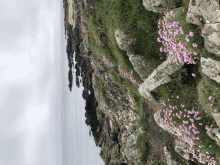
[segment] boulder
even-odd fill
[[[106,36],[101,36],[98,40],[99,46],[104,47],[106,46],[107,39]]]
[[[179,140],[180,139],[175,139],[175,151],[180,155],[187,160],[191,159],[190,158],[189,147],[190,147],[189,142],[188,144],[185,140],[184,142]]]
[[[159,13],[160,12],[169,11],[171,10],[179,7],[182,6],[181,0],[153,0],[155,1],[149,0],[143,0],[143,4],[144,6],[147,10]]]
[[[180,165],[180,164],[176,162],[176,161],[172,159],[172,156],[170,152],[168,151],[166,146],[164,146],[164,151],[167,163],[167,165]]]
[[[139,134],[139,130],[134,127],[129,127],[129,129],[125,131],[122,135],[122,140],[123,144],[121,150],[122,156],[127,158],[128,160],[128,162],[133,162],[136,164],[134,165],[139,165],[140,163],[140,159],[137,160],[136,158],[138,158],[138,153],[136,148],[136,144],[137,138]]]
[[[115,34],[116,41],[120,49],[126,51],[130,61],[134,69],[141,78],[143,81],[152,73],[153,69],[150,63],[146,63],[148,62],[144,59],[144,57],[140,55],[130,51],[129,48],[129,46],[135,42],[135,39],[130,38],[130,35],[124,34],[124,32],[123,32],[118,29],[116,29]]]
[[[115,32],[115,37],[118,45],[120,49],[127,51],[129,47],[129,45],[134,44],[135,40],[136,39],[133,39],[129,36],[131,35],[125,34],[124,33],[124,32],[118,29],[116,29]]]
[[[155,98],[154,98],[150,92],[154,90],[158,87],[164,84],[172,81],[170,77],[168,76],[174,74],[175,72],[180,70],[184,64],[185,63],[181,63],[175,60],[176,56],[177,55],[170,55],[166,58],[168,59],[165,61],[159,66],[151,74],[139,87],[139,92],[144,98],[154,102],[156,102]]]
[[[188,11],[186,19],[187,22],[190,23],[198,25],[203,24],[207,24],[205,23],[211,24],[216,23],[220,23],[220,14],[219,5],[218,1],[214,0],[190,0],[189,4]]]
[[[212,115],[215,120],[218,127],[220,128],[220,112],[216,112],[218,113],[212,113]]]
[[[207,59],[203,57],[201,57],[201,62],[202,72],[206,75],[211,79],[217,82],[218,83],[220,83],[220,62],[214,60],[210,58],[207,58]]]
[[[187,22],[190,23],[197,25],[204,25],[201,36],[204,37],[205,48],[206,48],[208,52],[215,54],[220,57],[220,39],[219,41],[220,35],[220,17],[219,2],[215,0],[190,0],[188,11],[186,19]]]
[[[220,129],[216,127],[215,128],[211,128],[208,132],[207,130],[208,134],[208,135],[211,139],[215,140],[216,143],[219,147],[220,145]]]
[[[137,72],[143,81],[153,72],[153,69],[149,63],[146,63],[144,57],[138,54],[133,54],[129,56],[129,59],[133,66],[135,71]]]

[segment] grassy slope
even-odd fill
[[[142,0],[129,0],[125,2],[122,0],[115,0],[107,1],[97,0],[95,8],[93,9],[86,8],[86,11],[92,15],[91,20],[85,12],[84,17],[89,23],[89,28],[84,38],[90,37],[89,38],[94,56],[101,61],[103,60],[103,55],[105,55],[115,67],[110,67],[112,77],[122,90],[124,94],[128,94],[133,97],[133,100],[140,116],[140,125],[146,129],[142,112],[142,108],[141,97],[138,91],[138,87],[133,84],[130,80],[123,78],[119,75],[118,66],[120,63],[122,70],[129,72],[133,70],[133,77],[139,84],[144,83],[135,71],[127,56],[126,52],[120,49],[117,44],[114,34],[115,29],[119,28],[127,34],[131,34],[131,37],[136,40],[135,45],[130,47],[130,50],[142,55],[147,61],[151,63],[153,68],[156,68],[167,59],[160,59],[160,53],[159,48],[162,47],[162,43],[157,42],[158,35],[158,23],[159,19],[163,19],[164,14],[156,13],[146,10]],[[213,123],[213,118],[210,116],[214,109],[219,108],[218,100],[220,99],[219,92],[219,84],[212,80],[202,73],[200,65],[192,65],[190,71],[196,74],[196,77],[191,76],[186,70],[180,71],[171,76],[172,82],[160,86],[158,90],[160,97],[164,100],[170,99],[169,105],[174,105],[181,109],[180,105],[184,103],[186,109],[190,110],[194,107],[195,110],[199,110],[203,114],[202,118],[203,126],[199,126],[197,121],[195,124],[200,132],[201,143],[205,146],[207,151],[211,152],[219,161],[220,153],[215,152],[220,148],[211,140],[205,132],[205,124]],[[203,49],[204,39],[199,35],[199,31],[196,25],[190,24],[185,21],[188,8],[189,0],[185,0],[184,6],[184,12],[175,18],[183,28],[185,34],[187,34],[191,31],[194,32],[194,36],[188,44],[187,42],[187,48],[195,51],[205,57],[210,57],[214,59],[217,58]],[[137,142],[138,147],[143,156],[141,159],[142,164],[146,164],[146,149],[144,144],[147,142],[147,137],[139,136]],[[100,35],[107,35],[107,46],[104,48],[98,46],[97,40]],[[213,96],[215,100],[213,108],[210,105],[211,101],[207,100],[209,96]],[[100,92],[104,94],[106,90],[100,79]],[[173,117],[177,124],[182,122],[182,119],[180,119]],[[191,47],[192,43],[197,43],[198,49]],[[172,94],[175,98],[178,94],[179,99],[170,98]],[[184,43],[184,37],[179,39]],[[203,113],[207,110],[208,114]],[[208,146],[210,145],[214,146],[211,148]],[[184,74],[186,78],[182,78]],[[199,57],[197,63],[199,63]]]

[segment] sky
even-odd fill
[[[0,30],[0,40],[1,44],[0,51],[0,87],[1,91],[0,98],[0,134],[0,164],[9,165],[60,165],[62,161],[61,146],[62,135],[61,124],[61,62],[61,26],[64,26],[61,23],[61,14],[63,6],[62,1],[40,0],[36,1],[24,0],[0,0],[0,19],[1,23]]]
[[[90,129],[85,123],[85,101],[82,97],[82,85],[80,89],[75,86],[75,77],[73,80],[73,90],[69,93],[68,86],[68,71],[65,34],[64,29],[64,17],[62,0],[58,1],[44,0],[33,1],[27,0],[0,0],[0,19],[1,23],[0,30],[0,40],[1,44],[0,51],[0,90],[1,88],[0,100],[0,165],[7,165],[80,165],[104,165],[103,160],[99,157],[100,148],[96,147],[93,137],[88,135]],[[65,63],[65,69],[62,71],[62,63]],[[62,113],[63,108],[68,111]],[[69,115],[69,118],[65,117]]]

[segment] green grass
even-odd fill
[[[132,96],[139,116],[139,126],[146,129],[142,108],[141,97],[138,91],[138,87],[129,80],[120,76],[118,69],[120,63],[122,70],[129,72],[133,70],[133,78],[140,84],[144,82],[135,71],[127,56],[127,52],[120,49],[117,44],[114,34],[114,30],[118,28],[128,34],[130,34],[132,38],[136,40],[135,44],[130,46],[130,51],[132,51],[143,56],[146,61],[155,69],[167,59],[160,59],[160,47],[163,47],[162,43],[156,41],[159,35],[158,33],[158,23],[159,19],[163,19],[164,14],[156,13],[146,10],[142,0],[130,0],[126,1],[120,0],[110,0],[112,1],[97,0],[94,9],[84,8],[91,15],[91,20],[84,11],[83,16],[89,24],[89,28],[84,38],[85,40],[89,37],[91,49],[96,59],[103,61],[103,54],[116,67],[109,67],[112,78],[120,87],[123,93]],[[188,10],[189,0],[183,0],[184,4],[182,8],[173,10],[175,13],[179,13],[176,18],[172,19],[171,22],[175,21],[179,22],[179,27],[183,27],[184,33],[188,35],[190,31],[194,32],[194,36],[189,39],[191,39],[189,43],[185,43],[185,38],[180,36],[179,40],[187,45],[187,49],[192,50],[200,54],[197,59],[197,65],[190,65],[184,64],[183,69],[170,76],[172,80],[172,82],[161,85],[158,89],[159,96],[164,100],[166,100],[167,105],[177,106],[179,110],[180,108],[190,110],[193,108],[201,112],[199,116],[203,119],[195,122],[195,124],[200,132],[199,136],[201,140],[201,144],[205,145],[205,150],[211,152],[216,159],[220,160],[220,152],[217,152],[219,148],[212,139],[209,138],[204,128],[206,124],[214,123],[213,117],[211,115],[214,109],[219,109],[220,89],[219,84],[209,78],[201,72],[201,67],[199,63],[201,56],[219,60],[216,56],[208,52],[204,47],[204,39],[200,36],[200,32],[197,25],[194,25],[186,22],[186,17]],[[143,156],[141,160],[142,164],[146,164],[146,149],[147,137],[140,135],[137,141],[137,145]],[[103,35],[107,36],[107,45],[103,48],[98,45],[97,38]],[[100,92],[105,94],[106,89],[100,79]],[[182,118],[180,119],[175,116],[172,120],[175,120],[177,125],[182,123]],[[197,43],[198,49],[192,47],[192,43]],[[208,99],[209,95],[214,97],[210,102]],[[196,77],[192,77],[191,73],[195,73]],[[184,108],[180,107],[182,103],[186,106]],[[198,125],[200,121],[204,124],[202,126]],[[167,99],[171,100],[167,104]],[[178,94],[179,99],[175,98]],[[213,107],[209,106],[212,102]],[[210,145],[214,146],[211,148],[208,146]],[[174,98],[170,98],[173,94]],[[197,160],[194,160],[199,164]],[[205,112],[207,110],[207,115]]]

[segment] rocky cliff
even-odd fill
[[[136,148],[136,142],[138,135],[145,133],[142,128],[138,129],[138,116],[137,111],[130,102],[128,96],[123,94],[118,84],[113,81],[109,73],[109,68],[101,61],[95,58],[91,50],[89,41],[83,40],[82,37],[83,32],[82,25],[86,28],[89,27],[81,15],[82,1],[88,7],[93,8],[96,0],[63,0],[65,12],[65,33],[67,36],[67,45],[66,49],[69,68],[69,89],[72,90],[72,67],[75,67],[76,84],[79,88],[79,79],[80,73],[82,78],[82,84],[84,88],[82,95],[86,102],[85,113],[86,120],[85,123],[90,126],[96,146],[101,147],[100,155],[105,164],[116,165],[121,164],[121,157],[126,158],[127,164],[140,164],[140,160],[136,159],[138,155]],[[157,96],[157,87],[162,85],[171,81],[170,76],[182,68],[183,64],[174,60],[174,56],[170,55],[166,58],[167,60],[155,69],[139,55],[129,51],[129,45],[136,42],[117,28],[114,34],[119,47],[123,50],[127,51],[127,55],[135,70],[140,76],[144,83],[140,85],[139,92],[142,96],[142,100],[144,99],[159,103],[163,103]],[[211,14],[215,5],[210,5],[212,8],[205,8],[202,1],[197,0],[196,4],[190,1],[189,12],[187,19],[190,22],[198,25],[203,23],[205,27],[202,32],[205,40],[205,47],[212,53],[219,56],[220,47],[219,40],[212,36],[214,32],[218,36],[220,32],[219,19],[212,20],[207,13]],[[168,11],[181,6],[181,2],[173,0],[166,4],[163,0],[154,2],[147,0],[143,0],[143,4],[147,10],[158,12]],[[220,68],[219,61],[202,57],[201,60],[201,65],[203,68],[203,73],[219,83]],[[184,152],[183,159],[188,159],[189,155],[184,144],[176,143],[176,153]],[[179,164],[174,160],[172,161],[169,153],[165,146],[164,150],[168,164]],[[155,119],[160,127],[166,130],[165,126],[161,124],[160,111],[155,114]],[[99,45],[105,47],[105,37],[98,39]],[[99,93],[100,83],[106,87],[106,91]],[[198,14],[198,7],[201,7],[200,13],[202,20],[200,20],[194,15]],[[73,63],[73,55],[74,51],[76,64]],[[112,120],[112,129],[109,124],[109,120]],[[215,136],[211,138],[218,140]],[[219,14],[218,10],[215,14]],[[205,21],[209,23],[204,24]]]

